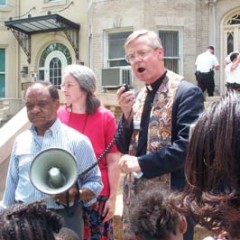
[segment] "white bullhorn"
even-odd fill
[[[76,161],[74,156],[69,152],[63,149],[57,148],[50,148],[42,151],[38,154],[34,158],[30,168],[30,178],[31,182],[35,188],[44,193],[52,195],[63,193],[73,186],[73,185],[77,180],[78,174]]]

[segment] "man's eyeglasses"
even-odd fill
[[[148,56],[151,52],[156,50],[158,48],[152,48],[150,49],[146,49],[140,50],[134,53],[126,55],[126,57],[125,58],[128,63],[132,64],[136,59],[137,58],[143,59],[144,58]]]
[[[71,88],[77,85],[78,84],[65,83],[67,84],[61,84],[60,87],[62,90],[63,88],[67,89]]]

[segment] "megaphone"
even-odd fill
[[[30,169],[30,180],[33,186],[40,191],[47,194],[53,195],[62,193],[66,191],[73,186],[77,179],[78,175],[77,166],[75,158],[71,153],[63,149],[57,148],[50,148],[40,152],[40,153],[36,155],[32,162]]]

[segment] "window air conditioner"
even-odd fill
[[[121,85],[125,83],[129,84],[127,85],[132,85],[132,76],[130,68],[123,68],[119,67],[121,68],[108,68],[102,69],[102,86],[105,88],[117,88]]]

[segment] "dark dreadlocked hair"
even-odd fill
[[[48,209],[45,205],[40,202],[35,202],[30,204],[19,204],[13,205],[3,211],[0,215],[0,240],[55,240],[54,234],[59,232],[63,224],[63,220],[61,216]]]

